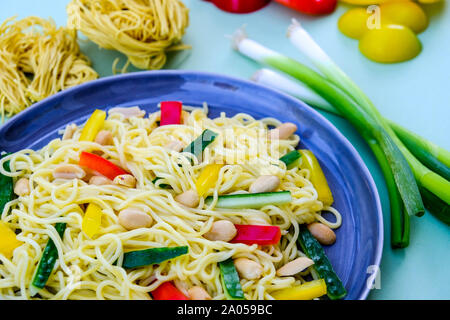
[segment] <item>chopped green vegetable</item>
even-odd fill
[[[0,174],[0,215],[1,215],[4,209],[5,205],[13,199],[14,195],[13,188],[14,188],[13,183],[13,178],[11,177]],[[4,170],[8,172],[10,172],[9,161],[4,162]],[[1,159],[9,154],[6,154],[2,156],[0,154],[0,159]]]
[[[221,274],[221,280],[225,295],[226,295],[229,300],[243,300],[245,299],[243,291],[240,283],[240,279],[235,267],[233,259],[230,258],[224,261],[219,262],[219,266]]]
[[[56,247],[52,239],[49,239],[47,244],[44,250],[41,258],[32,281],[32,287],[39,289],[43,289],[45,286],[53,270],[55,264],[58,257],[58,252]],[[61,239],[63,238],[63,235],[66,228],[66,223],[58,223],[54,226]]]
[[[194,154],[200,161],[201,159],[202,153],[206,147],[214,141],[218,135],[218,134],[208,129],[205,129],[202,134],[183,150],[182,152],[188,152]]]
[[[279,160],[285,163],[288,170],[294,168],[294,167],[299,165],[301,154],[298,150],[294,150],[281,157]]]
[[[271,192],[257,193],[241,194],[223,195],[218,197],[218,200],[215,207],[222,208],[260,208],[266,205],[279,205],[291,202],[292,198],[290,191],[282,191],[278,192]],[[208,206],[213,201],[213,197],[210,196],[205,199],[205,202]]]
[[[390,126],[412,154],[421,162],[426,166],[444,178],[450,181],[450,152],[440,147],[393,122],[389,122]]]
[[[421,187],[420,189],[424,202],[426,208],[436,217],[448,225],[450,225],[450,205],[444,202],[432,193],[426,189]]]
[[[330,299],[334,300],[341,299],[346,296],[347,292],[341,281],[335,272],[322,247],[316,239],[311,234],[305,225],[301,225],[299,237],[297,241],[302,250],[308,257],[314,261],[314,265],[312,267],[316,270],[319,275],[319,277],[325,280],[327,288],[327,294]]]
[[[124,254],[124,258],[123,260],[122,267],[127,269],[131,268],[135,268],[159,263],[188,253],[188,246],[181,246],[179,247],[173,247],[153,248],[142,250],[128,252]]]

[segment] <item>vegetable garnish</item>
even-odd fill
[[[30,290],[33,296],[40,289],[44,288],[52,272],[57,259],[58,259],[58,252],[56,247],[52,239],[50,238],[42,254],[42,256],[38,265],[30,287]],[[62,239],[64,232],[66,228],[66,223],[58,223],[54,226],[60,238]]]
[[[87,167],[101,174],[111,180],[115,178],[120,175],[129,174],[126,171],[100,156],[90,153],[83,151],[80,156],[79,165]]]
[[[224,292],[226,296],[229,300],[241,300],[245,299],[243,291],[240,283],[240,279],[236,269],[232,257],[224,261],[219,262],[219,266],[221,274],[221,280]]]
[[[304,149],[299,151],[302,156],[301,168],[309,170],[310,174],[310,181],[314,186],[318,194],[318,200],[323,202],[324,206],[331,206],[334,201],[333,196],[321,167],[317,159],[313,153],[309,150]]]
[[[268,192],[258,193],[242,194],[222,195],[218,197],[218,200],[215,206],[219,208],[260,208],[266,205],[279,205],[291,202],[292,198],[290,191],[280,191],[278,192]],[[205,203],[208,205],[212,203],[214,197],[210,196],[205,199]]]
[[[209,165],[208,165],[204,168],[196,182],[196,188],[198,193],[200,197],[202,196],[212,188],[214,187],[217,181],[219,174],[219,173],[223,166],[222,164],[211,164]]]
[[[82,230],[85,232],[87,236],[91,238],[99,232],[101,224],[102,210],[99,206],[93,203],[90,203],[87,208],[82,222]]]
[[[91,142],[95,140],[96,136],[103,126],[106,118],[106,111],[96,109],[87,121],[82,131],[79,141],[87,141]]]
[[[344,298],[347,292],[338,276],[334,271],[332,266],[319,242],[313,237],[305,225],[300,225],[300,234],[297,243],[308,257],[314,261],[314,265],[311,267],[316,270],[319,275],[319,277],[325,280],[327,290],[327,294],[330,299],[334,300]]]
[[[414,133],[406,129],[390,120],[385,119],[396,134],[405,145],[424,165],[444,178],[449,180],[446,173],[450,168],[450,152]],[[342,117],[342,114],[327,102],[320,101],[321,97],[316,94],[299,82],[296,82],[271,70],[263,69],[257,72],[253,77],[254,81],[285,92],[307,102],[314,107],[334,114]],[[409,219],[408,215],[403,215],[403,209],[401,203],[401,199],[396,189],[395,181],[387,161],[382,161],[382,157],[379,157],[379,164],[383,172],[387,186],[390,191],[389,194],[391,205],[391,227],[393,231],[391,235],[393,247],[405,247],[409,242],[409,229],[402,226],[409,224]],[[423,201],[426,208],[437,217],[444,222],[448,221],[442,213],[449,212],[449,205],[444,201],[429,191],[425,195],[424,190],[428,190],[423,187],[419,186]],[[373,152],[382,152],[379,148],[373,147]]]
[[[124,255],[122,267],[127,269],[131,268],[135,268],[159,263],[188,253],[188,246],[181,246],[179,247],[173,247],[153,248],[142,250],[127,252]]]
[[[324,279],[320,279],[311,281],[298,285],[271,293],[272,297],[278,300],[310,300],[321,297],[327,293],[327,287]]]
[[[208,129],[205,129],[202,134],[183,150],[182,152],[188,152],[194,154],[201,162],[203,150],[214,141],[218,135],[218,134]]]
[[[279,160],[285,163],[288,170],[293,168],[299,165],[301,156],[301,154],[298,150],[294,150],[281,157]]]
[[[17,239],[16,234],[8,227],[6,223],[0,221],[0,254],[4,255],[7,259],[11,258],[13,254],[13,251],[23,243]]]
[[[0,172],[0,215],[1,215],[4,209],[5,205],[13,199],[14,195],[14,191],[13,178],[2,174]],[[9,161],[5,161],[7,162],[4,162],[4,167],[3,167],[5,171],[10,172]],[[8,155],[9,154],[3,154],[5,155],[0,155],[0,159],[1,159]]]
[[[337,4],[337,0],[275,0],[275,1],[293,9],[303,13],[314,15],[319,15],[332,13],[336,8]]]
[[[181,123],[181,121],[182,103],[178,101],[163,101],[165,102],[161,102],[161,115],[160,126],[169,125],[176,125]]]
[[[157,288],[151,292],[152,298],[155,300],[190,300],[179,290],[170,282],[164,282]]]
[[[235,224],[237,231],[236,236],[229,242],[234,243],[242,243],[250,245],[256,244],[261,245],[272,245],[276,244],[280,241],[281,237],[281,231],[280,227],[276,226],[260,225],[241,225]]]

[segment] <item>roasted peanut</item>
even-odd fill
[[[263,271],[263,267],[258,263],[254,261],[247,258],[239,258],[234,260],[234,262],[236,269],[240,276],[248,280],[255,280],[261,277]]]
[[[113,144],[113,136],[111,132],[106,130],[101,130],[97,135],[95,139],[95,142],[101,145],[105,145],[104,146]]]
[[[199,203],[199,198],[198,194],[195,190],[191,189],[175,197],[175,201],[179,202],[179,203],[188,207],[194,208],[195,206],[196,208]]]
[[[269,131],[269,139],[275,140],[278,139],[280,140],[287,139],[293,134],[297,131],[297,127],[294,123],[286,122],[275,128]]]
[[[280,183],[280,179],[277,176],[273,175],[263,175],[259,177],[251,184],[251,185],[249,189],[250,193],[271,192],[277,189]]]
[[[14,193],[19,196],[24,196],[30,194],[29,181],[27,178],[20,178],[16,183],[14,187]]]
[[[151,216],[139,209],[135,208],[128,208],[121,211],[118,216],[119,222],[122,226],[128,230],[131,230],[141,228],[147,228],[151,226],[153,222],[153,220]]]
[[[76,127],[78,126],[74,123],[67,125],[65,129],[64,133],[62,137],[62,140],[65,140],[72,139],[72,138],[78,127]]]
[[[137,182],[135,177],[129,174],[123,174],[125,175],[120,175],[114,178],[113,183],[119,185],[125,186],[131,188],[135,188]]]
[[[329,245],[333,244],[336,240],[336,236],[333,230],[324,224],[317,222],[313,222],[315,223],[308,224],[307,227],[310,232],[321,244],[325,245]]]
[[[120,107],[116,107],[109,110],[109,114],[117,114],[117,113],[121,114],[126,118],[124,119],[128,119],[132,117],[139,117],[141,118],[145,116],[145,111],[141,110],[139,107],[135,106],[136,107],[126,107],[128,108]]]
[[[61,164],[56,167],[53,172],[53,177],[56,179],[80,179],[84,178],[86,174],[85,172],[80,166],[71,164]]]
[[[208,232],[203,235],[206,239],[213,241],[223,241],[227,242],[231,240],[236,236],[237,232],[237,230],[233,223],[227,220],[220,220],[213,223],[211,228]]]
[[[306,257],[299,257],[289,262],[277,270],[276,274],[279,276],[292,276],[304,270],[314,264],[314,261]]]

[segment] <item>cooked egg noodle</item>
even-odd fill
[[[7,204],[0,219],[18,232],[17,238],[24,243],[15,250],[11,261],[0,254],[0,299],[151,299],[149,293],[164,282],[176,279],[187,287],[198,285],[206,289],[213,299],[225,299],[220,277],[218,262],[231,258],[245,257],[260,263],[263,268],[262,277],[256,280],[240,279],[246,299],[272,299],[271,292],[304,282],[309,269],[294,277],[278,277],[275,271],[289,261],[304,255],[296,246],[300,224],[321,220],[333,228],[338,228],[342,221],[339,212],[333,208],[325,208],[317,198],[317,192],[309,180],[309,171],[297,167],[289,170],[279,158],[297,146],[300,137],[294,135],[290,140],[271,141],[266,139],[268,127],[278,125],[279,121],[271,118],[256,120],[249,115],[241,113],[229,118],[224,112],[216,119],[207,118],[208,108],[206,104],[201,108],[185,107],[191,112],[185,124],[157,127],[161,112],[152,113],[147,117],[126,119],[120,114],[110,114],[103,128],[112,131],[114,138],[113,146],[102,146],[92,142],[80,142],[81,127],[77,129],[73,137],[67,140],[55,139],[39,151],[23,150],[3,158],[0,163],[1,173],[18,179],[24,177],[29,178],[30,194],[16,199]],[[91,185],[83,180],[54,179],[52,173],[55,167],[63,163],[77,164],[81,150],[91,152],[97,150],[103,151],[103,156],[121,166],[137,178],[137,188],[128,188],[117,185]],[[223,209],[214,207],[219,195],[246,191],[254,180],[261,174],[275,174],[282,180],[278,190],[290,190],[293,199],[291,203],[278,206],[268,205],[260,209]],[[237,224],[271,224],[281,227],[283,237],[278,245],[262,246],[208,240],[201,236],[210,229],[213,221],[223,218]],[[206,165],[213,162],[224,163],[215,186],[208,192],[215,200],[207,207],[202,197],[197,208],[187,208],[176,202],[174,196],[195,187],[195,180]],[[188,254],[154,265],[127,270],[121,267],[124,252],[157,247],[169,247],[189,246]],[[55,243],[59,257],[45,288],[35,297],[30,296],[30,285],[38,262],[49,239]],[[204,163],[189,154],[176,152],[163,147],[176,138],[186,146],[205,130],[210,129],[220,135],[205,151]],[[127,231],[118,222],[117,212],[130,207],[138,208],[150,214],[154,222],[151,228],[143,228]],[[91,239],[81,229],[86,203],[94,203],[102,209],[102,222],[100,232]],[[336,215],[336,223],[328,222],[320,215],[323,208]],[[67,227],[61,240],[54,227],[55,223],[66,223]],[[160,189],[152,183],[155,177],[161,177],[161,183],[169,184],[173,189]],[[2,165],[6,161],[10,161],[11,173],[5,172]]]

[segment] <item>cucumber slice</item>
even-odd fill
[[[347,292],[341,281],[335,272],[322,247],[318,241],[313,237],[305,225],[301,225],[299,237],[297,241],[302,250],[308,257],[314,261],[313,267],[317,272],[321,278],[325,280],[327,288],[327,294],[330,299],[334,300],[341,299],[346,296]]]
[[[299,165],[301,154],[298,150],[294,150],[281,157],[279,160],[284,162],[286,165],[287,169],[291,169]]]
[[[44,288],[52,272],[57,259],[58,259],[58,252],[56,247],[52,239],[49,239],[47,244],[43,252],[39,263],[32,281],[32,287],[34,287],[33,291],[34,293],[40,289]],[[55,228],[61,238],[62,238],[67,225],[64,223],[56,223]]]
[[[243,291],[240,283],[240,279],[236,269],[232,257],[224,261],[219,262],[219,266],[221,274],[221,281],[224,291],[226,297],[230,300],[243,300],[245,299]]]
[[[269,192],[259,193],[243,194],[225,195],[219,196],[217,202],[216,207],[221,208],[260,208],[266,205],[279,205],[291,202],[292,198],[290,191],[281,191],[279,192]],[[213,197],[210,196],[205,199],[205,203],[208,205],[213,201]]]
[[[140,267],[159,263],[188,253],[188,246],[181,246],[179,247],[172,247],[154,248],[142,250],[128,252],[124,254],[124,258],[123,260],[122,267],[127,269],[132,268]]]

